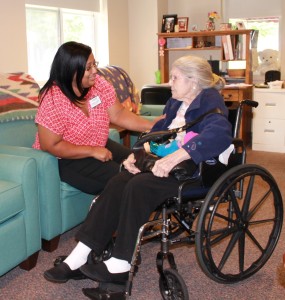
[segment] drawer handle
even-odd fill
[[[265,106],[276,106],[276,103],[266,103]]]
[[[232,96],[232,94],[226,94],[228,95],[224,95],[224,99],[226,100],[231,98]]]
[[[265,129],[264,132],[274,133],[275,131],[276,130],[269,129]]]

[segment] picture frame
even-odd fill
[[[175,26],[177,23],[177,14],[172,14],[168,15],[163,15],[162,21],[162,25],[161,32],[163,33],[170,32],[174,32],[175,30]]]
[[[230,23],[221,23],[220,26],[220,30],[223,31],[232,30],[232,24]]]
[[[246,29],[244,23],[241,21],[237,22],[236,21],[236,26],[238,30],[241,30]]]
[[[189,18],[187,17],[178,17],[177,21],[178,27],[178,31],[181,32],[187,32],[188,30],[188,22]]]

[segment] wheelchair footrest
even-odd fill
[[[121,284],[105,283],[100,283],[98,287],[96,288],[83,288],[82,290],[84,294],[84,295],[93,300],[125,300],[125,296],[126,294],[125,292],[126,286]]]

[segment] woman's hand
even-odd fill
[[[182,148],[180,148],[180,149],[156,161],[152,170],[152,172],[155,176],[160,177],[167,177],[169,176],[169,172],[179,163],[185,160],[190,158],[188,153]]]
[[[153,124],[154,124],[161,120],[166,118],[166,114],[162,114],[164,115],[157,116],[157,117],[153,119]]]
[[[108,148],[102,147],[92,147],[92,157],[103,162],[105,162],[113,159],[112,152],[107,149]]]
[[[134,155],[133,153],[129,155],[127,159],[123,162],[123,164],[126,170],[133,174],[136,174],[141,172],[135,165],[136,159],[135,161]]]

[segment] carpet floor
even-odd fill
[[[282,256],[285,251],[285,236],[283,230],[277,246],[269,260],[259,272],[247,279],[241,282],[233,284],[220,284],[212,280],[205,275],[199,266],[195,253],[195,246],[188,245],[175,247],[173,251],[179,272],[184,279],[188,288],[190,299],[194,300],[199,299],[208,300],[230,300],[241,299],[245,300],[280,299],[285,299],[285,271],[282,264]],[[43,272],[51,267],[55,258],[59,255],[68,254],[76,244],[74,237],[77,227],[62,235],[58,249],[51,253],[40,251],[37,266],[29,272],[23,271],[18,266],[0,278],[0,300],[61,300],[66,299],[81,300],[87,299],[80,290],[85,287],[96,287],[96,283],[88,279],[79,281],[75,281],[71,280],[64,284],[54,284],[47,281],[43,278]],[[132,293],[130,300],[156,300],[162,298],[159,291],[159,277],[156,268],[156,254],[160,248],[159,242],[150,242],[142,246],[142,262],[134,279]],[[285,201],[285,184],[284,180],[285,162],[285,154],[269,153],[249,150],[247,162],[257,164],[265,167],[274,177]]]

